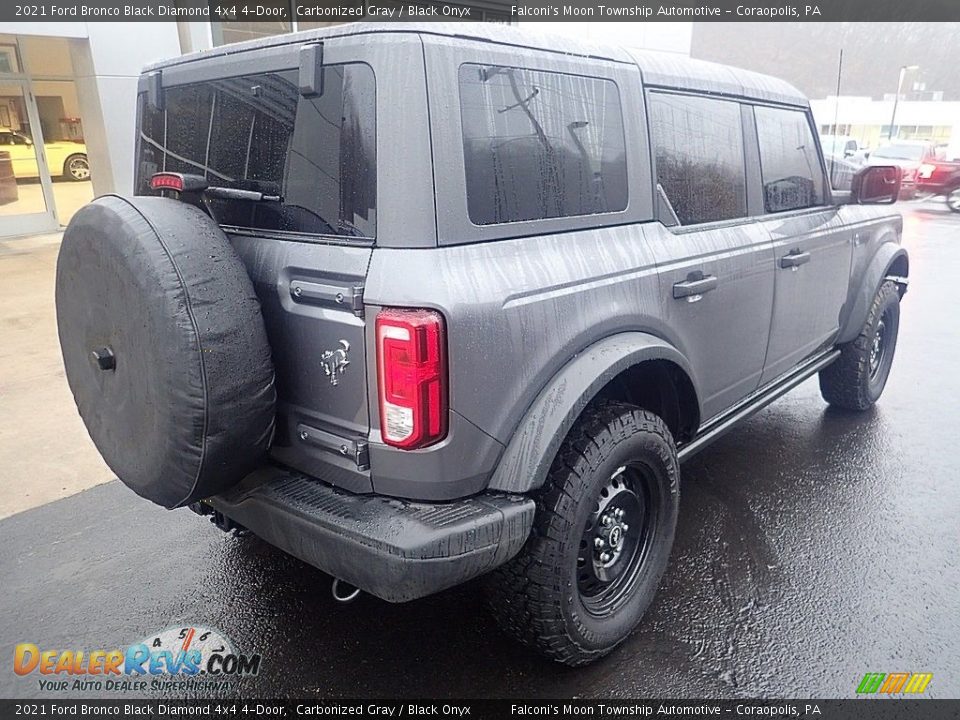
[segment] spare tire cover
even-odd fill
[[[87,430],[107,464],[125,484],[144,497],[170,509],[225,491],[252,470],[268,449],[274,430],[276,393],[271,355],[258,299],[241,260],[219,227],[207,215],[190,205],[167,198],[103,196],[76,212],[63,236],[57,265],[56,304],[59,336],[68,382]]]

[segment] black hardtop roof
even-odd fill
[[[733,67],[694,59],[675,53],[638,51],[612,44],[585,41],[497,23],[387,22],[368,22],[364,21],[274,36],[221,46],[213,49],[192,53],[146,66],[145,72],[218,57],[224,58],[261,49],[361,34],[382,34],[385,40],[393,33],[417,33],[428,43],[430,37],[459,38],[510,46],[522,50],[532,50],[635,65],[640,68],[645,84],[805,107],[809,105],[807,98],[794,86],[778,78]]]

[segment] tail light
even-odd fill
[[[161,172],[154,174],[150,180],[151,189],[156,190],[172,190],[178,192],[183,192],[185,183],[182,174]]]
[[[920,165],[918,172],[919,178],[930,179],[936,169],[935,165],[925,163]]]
[[[164,171],[153,174],[150,179],[150,187],[154,190],[168,190],[180,193],[187,192],[203,192],[207,187],[207,180],[202,176],[190,174],[169,172]]]
[[[437,442],[446,436],[447,424],[448,396],[444,321],[438,312],[421,309],[384,309],[379,312],[376,319],[377,371],[381,432],[385,444],[404,449],[422,448]]]

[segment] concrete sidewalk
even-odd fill
[[[0,241],[0,417],[0,519],[114,479],[90,440],[77,411],[65,378],[59,347],[54,306],[54,284],[56,260],[61,234],[46,235]]]

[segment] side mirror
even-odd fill
[[[858,171],[852,178],[850,203],[855,204],[892,204],[898,199],[901,187],[902,169],[896,166],[878,165],[876,166],[868,166]]]

